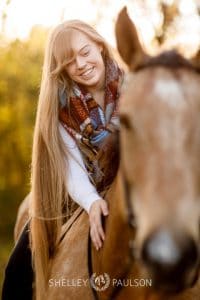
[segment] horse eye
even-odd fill
[[[126,128],[126,129],[130,130],[132,128],[132,124],[131,124],[130,120],[127,115],[123,114],[121,114],[120,117],[120,124]]]

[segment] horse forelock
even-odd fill
[[[195,72],[200,73],[200,68],[198,65],[194,64],[189,60],[185,58],[179,53],[175,50],[168,50],[170,51],[165,51],[154,57],[148,56],[147,56],[144,61],[137,66],[135,70],[137,71],[142,70],[146,68],[162,66],[163,67],[172,69],[183,68],[191,70]]]

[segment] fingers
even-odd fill
[[[104,200],[99,200],[101,201],[97,201],[95,205],[93,207],[90,212],[90,232],[91,238],[97,250],[101,247],[105,238],[105,236],[102,225],[101,214],[105,215],[104,216],[108,215],[108,209],[107,202]]]
[[[95,227],[93,227],[95,226],[91,227],[90,232],[91,238],[93,242],[93,243],[97,250],[99,250],[100,247],[101,249],[102,244],[101,240]]]
[[[108,215],[108,206],[106,201],[104,200],[103,200],[100,205],[100,207],[101,211],[97,217],[97,221],[96,224],[99,237],[101,237],[102,241],[103,240],[105,239],[105,235],[103,230],[101,217],[101,213],[103,213],[104,216]]]
[[[101,203],[101,208],[104,216],[108,215],[109,211],[108,213],[108,205],[106,201],[104,199]]]
[[[99,213],[96,214],[91,220],[90,225],[91,227],[90,232],[92,240],[94,244],[97,249],[101,248],[102,244],[101,238],[103,241],[105,238],[105,237],[101,223],[101,212],[99,209]]]

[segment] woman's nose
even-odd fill
[[[86,63],[85,59],[81,57],[76,57],[76,65],[78,69],[83,69],[85,67]]]

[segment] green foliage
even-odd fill
[[[33,132],[39,89],[43,59],[44,45],[47,31],[36,26],[32,31],[27,41],[16,40],[5,46],[0,48],[0,273],[4,270],[6,262],[10,253],[11,247],[13,247],[13,230],[18,207],[30,189],[30,170]]]

